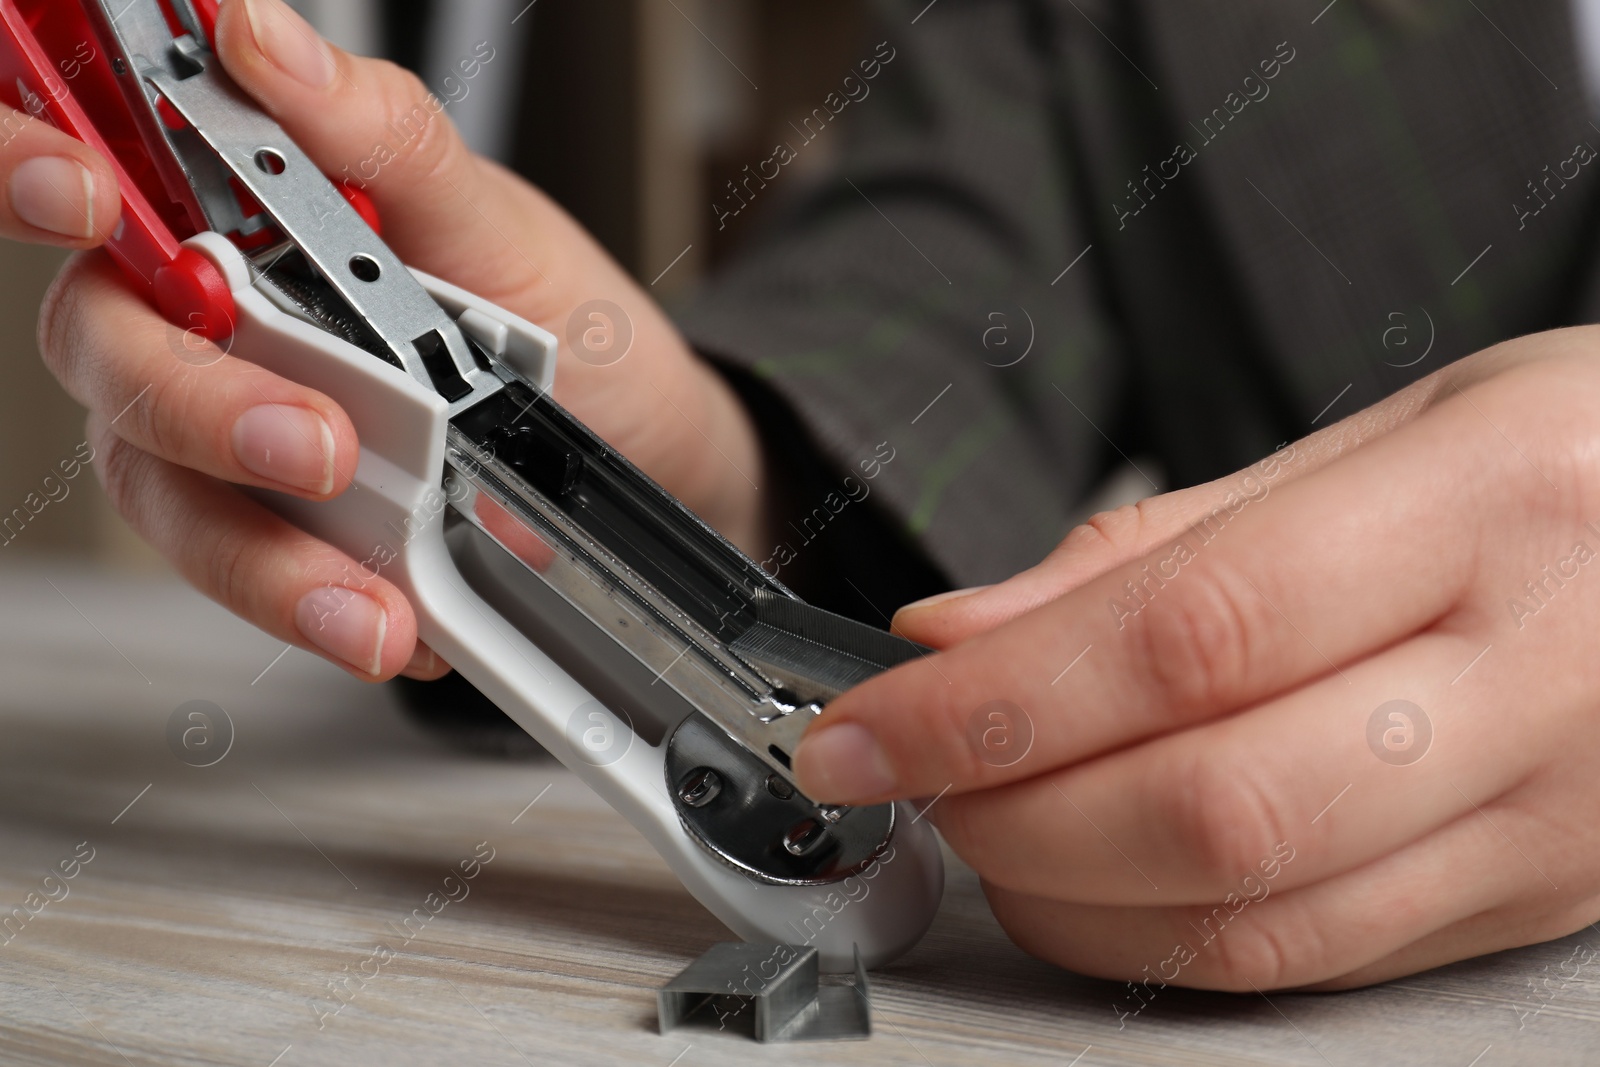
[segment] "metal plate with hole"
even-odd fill
[[[794,885],[827,884],[861,872],[889,846],[894,826],[893,805],[860,808],[817,807],[700,714],[689,715],[669,738],[665,763],[666,785],[684,825],[700,843],[729,865],[765,881]]]
[[[229,79],[217,73],[217,58],[203,42],[188,34],[173,40],[166,10],[153,0],[100,0],[89,8],[113,57],[120,85],[143,135],[154,145],[162,142],[171,150],[151,152],[172,195],[202,217],[193,220],[197,228],[246,233],[259,229],[262,220],[242,217],[233,185],[235,181],[418,382],[443,394],[456,411],[498,391],[502,382],[476,361],[458,327],[303,151]],[[195,21],[192,7],[184,2],[177,10],[185,24]],[[181,129],[161,116],[162,104],[184,121]]]

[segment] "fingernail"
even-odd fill
[[[306,638],[325,652],[369,675],[377,675],[381,669],[381,655],[387,627],[386,615],[380,604],[372,598],[344,587],[329,586],[316,589],[303,596],[296,608],[296,624]]]
[[[325,88],[333,81],[336,70],[332,54],[326,43],[309,23],[280,0],[245,0],[245,8],[251,30],[262,53],[285,74],[311,88]]]
[[[919,610],[980,593],[992,587],[991,585],[973,587],[949,591],[913,602],[902,607],[898,611]]]
[[[334,479],[334,442],[331,429],[316,412],[298,406],[267,404],[248,409],[235,423],[232,436],[235,455],[241,465],[254,474],[288,486],[319,494],[331,492]]]
[[[794,756],[794,767],[799,783],[808,796],[821,801],[843,803],[891,793],[897,788],[894,774],[886,756],[870,731],[857,723],[844,723],[826,728],[803,739]]]
[[[432,680],[444,664],[441,658],[425,644],[418,642],[411,658],[401,673],[405,676],[425,680]]]
[[[86,239],[94,236],[94,202],[95,182],[92,173],[76,160],[65,157],[39,157],[24,161],[13,171],[8,188],[13,212],[23,221],[40,229],[73,239]]]

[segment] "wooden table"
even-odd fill
[[[727,932],[685,893],[639,836],[556,763],[479,759],[448,751],[397,713],[390,689],[366,686],[257,632],[176,584],[11,566],[0,574],[0,919],[31,901],[39,914],[0,933],[0,1063],[11,1064],[245,1065],[622,1064],[656,1067],[728,1064],[1437,1064],[1447,1067],[1600,1063],[1600,960],[1573,972],[1600,936],[1586,935],[1450,967],[1371,990],[1339,995],[1228,996],[1168,990],[1118,1028],[1119,986],[1066,974],[1014,949],[989,915],[973,874],[953,861],[943,910],[930,935],[905,959],[874,977],[874,1037],[867,1043],[764,1045],[707,1029],[656,1034],[655,989]],[[209,768],[182,763],[167,741],[174,709],[196,699],[224,707],[236,731],[231,750]],[[433,913],[447,875],[492,850],[492,859]],[[47,877],[64,862],[75,878]]]

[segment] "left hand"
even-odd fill
[[[282,0],[223,0],[215,37],[217,56],[229,74],[327,174],[361,183],[385,220],[385,238],[401,258],[561,335],[571,324],[610,322],[618,330],[580,332],[596,345],[563,344],[555,399],[702,516],[748,550],[764,542],[763,457],[755,425],[730,386],[688,346],[664,312],[577,223],[537,189],[469,151],[438,100],[411,72],[333,48]],[[115,509],[195,587],[280,640],[317,652],[363,680],[439,677],[450,667],[418,638],[417,610],[389,574],[299,530],[238,485],[325,502],[349,490],[362,451],[355,425],[333,398],[268,372],[167,323],[103,252],[88,252],[68,262],[41,313],[40,346],[46,364],[70,394],[92,411],[86,446]],[[86,145],[0,105],[0,122],[10,134],[0,146],[0,236],[88,249],[108,240],[119,226],[118,170]],[[458,65],[462,73],[494,57],[486,42]],[[538,567],[539,551],[523,536],[512,546]]]
[[[1356,986],[1575,931],[1600,918],[1600,450],[1600,327],[1528,336],[1468,358],[1236,475],[1092,519],[1038,567],[994,588],[901,610],[896,629],[943,651],[873,679],[830,704],[796,752],[796,775],[810,796],[841,804],[941,795],[928,812],[954,850],[978,871],[998,920],[1023,949],[1087,975],[1230,990]]]

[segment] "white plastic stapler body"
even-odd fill
[[[551,400],[558,344],[550,334],[441,280],[407,270],[358,211],[360,196],[335,185],[229,80],[208,47],[216,9],[210,0],[0,0],[0,77],[16,82],[19,104],[127,163],[123,230],[111,248],[174,323],[209,335],[233,354],[329,395],[350,414],[363,444],[354,486],[327,504],[262,493],[273,508],[407,592],[425,641],[642,832],[694,896],[744,939],[816,946],[825,971],[880,966],[913,946],[933,920],[944,877],[936,835],[904,804],[845,809],[812,803],[793,783],[789,756],[808,722],[841,690],[924,652],[917,645],[807,606]],[[50,75],[79,21],[95,36],[98,65],[69,87]],[[125,141],[101,133],[130,120],[155,168],[131,166]],[[195,220],[187,241],[172,231],[173,203]]]

